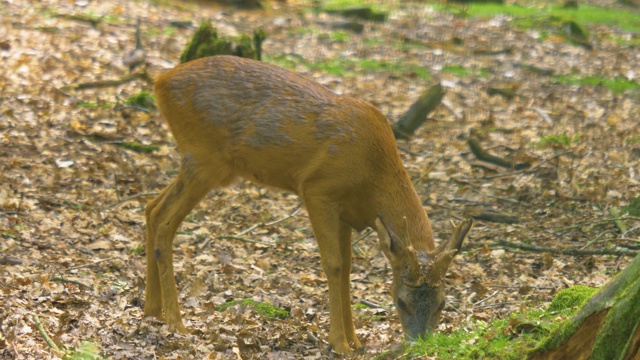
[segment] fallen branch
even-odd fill
[[[65,283],[70,283],[75,284],[79,286],[84,287],[90,290],[93,290],[93,287],[89,285],[87,285],[77,280],[69,279],[62,277],[54,277],[50,278],[50,281]]]
[[[534,252],[546,252],[554,254],[558,254],[575,256],[592,255],[603,255],[626,256],[635,256],[639,253],[637,251],[621,250],[597,250],[575,249],[561,249],[520,244],[509,242],[505,240],[498,240],[496,243],[501,246]]]
[[[491,154],[484,150],[481,146],[478,140],[470,137],[468,140],[468,144],[472,152],[478,160],[484,161],[503,167],[518,170],[529,168],[531,165],[527,163],[516,163]]]
[[[441,85],[439,83],[432,86],[420,95],[420,96],[400,118],[392,127],[394,134],[397,139],[406,139],[412,136],[415,131],[426,121],[427,115],[431,112],[440,104],[445,92]]]
[[[601,220],[592,221],[590,222],[586,222],[558,228],[555,232],[557,234],[561,231],[567,230],[574,229],[586,226],[602,224],[627,220],[640,220],[640,217],[634,216],[626,216],[622,217],[618,217]]]
[[[55,343],[50,337],[47,333],[37,314],[33,314],[33,316],[32,317],[40,333],[45,341],[49,346],[50,347],[56,351],[61,352],[62,350]]]
[[[86,264],[75,266],[70,267],[68,270],[73,270],[88,267],[95,265],[99,263],[111,260],[116,260],[119,258],[113,257],[110,258],[100,259],[87,264]]]
[[[386,307],[368,300],[364,300],[364,299],[360,301],[360,303],[370,308],[384,309],[388,309]]]
[[[63,86],[60,91],[67,92],[88,89],[98,88],[115,87],[139,79],[143,80],[153,85],[153,79],[145,72],[131,74],[119,79],[111,80],[101,80],[82,83],[72,84]]]
[[[483,211],[478,211],[476,212],[472,212],[469,214],[473,219],[491,222],[498,223],[512,224],[521,222],[519,218],[515,216],[502,213],[491,212]]]
[[[125,202],[135,199],[139,197],[150,196],[155,196],[159,194],[158,192],[150,192],[148,193],[140,193],[130,196],[119,201],[106,207],[105,209],[110,209],[119,205]]]
[[[235,235],[236,236],[240,237],[259,227],[270,226],[274,225],[281,222],[293,217],[297,215],[301,209],[299,205],[292,213],[282,218],[268,223],[263,223],[265,222],[255,224]]]

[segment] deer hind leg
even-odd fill
[[[147,233],[147,286],[145,292],[145,315],[154,316],[164,320],[171,330],[186,332],[181,317],[178,302],[178,294],[175,281],[172,258],[172,247],[175,234],[180,224],[183,220],[195,206],[213,187],[229,182],[232,177],[224,166],[216,166],[209,164],[201,168],[208,171],[199,171],[195,161],[187,154],[183,159],[180,174],[160,195],[150,202],[146,209]],[[212,174],[212,170],[219,170],[216,174]]]
[[[346,330],[354,326],[345,327],[345,315],[350,316],[350,310],[345,314],[345,302],[350,303],[350,295],[342,284],[344,278],[349,279],[349,272],[350,262],[345,265],[343,256],[341,256],[342,250],[343,231],[341,231],[341,223],[337,207],[324,202],[306,200],[306,205],[320,253],[322,266],[327,278],[329,293],[329,308],[330,318],[329,343],[335,352],[347,354],[350,350]]]
[[[340,225],[340,253],[343,265],[341,275],[340,286],[343,326],[344,327],[347,341],[356,348],[361,348],[362,346],[356,335],[352,314],[351,298],[350,291],[350,276],[352,255],[351,242],[352,230],[350,226],[341,220]]]

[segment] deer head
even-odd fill
[[[472,219],[465,220],[456,226],[451,220],[452,234],[450,239],[431,252],[416,251],[411,244],[410,239],[399,239],[393,231],[378,217],[376,221],[376,225],[382,250],[390,262],[394,277],[391,292],[405,335],[412,339],[418,338],[432,331],[435,327],[445,304],[444,278],[447,270],[453,258],[460,250],[462,243],[472,224]]]

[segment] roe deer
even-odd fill
[[[321,85],[296,74],[266,63],[230,56],[213,56],[189,62],[173,69],[156,78],[155,89],[159,108],[168,123],[182,157],[179,176],[146,206],[146,252],[147,266],[144,314],[162,319],[173,331],[186,332],[180,312],[172,262],[172,243],[179,224],[199,201],[213,188],[229,185],[235,178],[240,177],[295,193],[300,196],[306,206],[321,256],[321,264],[328,280],[330,324],[328,343],[336,352],[345,353],[361,346],[354,329],[350,296],[351,229],[374,228],[378,233],[382,250],[390,262],[393,274],[392,294],[405,334],[414,339],[433,329],[444,306],[444,277],[451,260],[458,252],[471,225],[470,219],[453,228],[453,236],[439,247],[435,247],[430,223],[400,158],[392,131],[384,115],[371,104],[346,96],[335,94]]]

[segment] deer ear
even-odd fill
[[[382,220],[381,216],[378,216],[375,221],[376,230],[378,234],[381,249],[390,260],[398,259],[401,255],[402,244],[393,231],[386,226]]]

